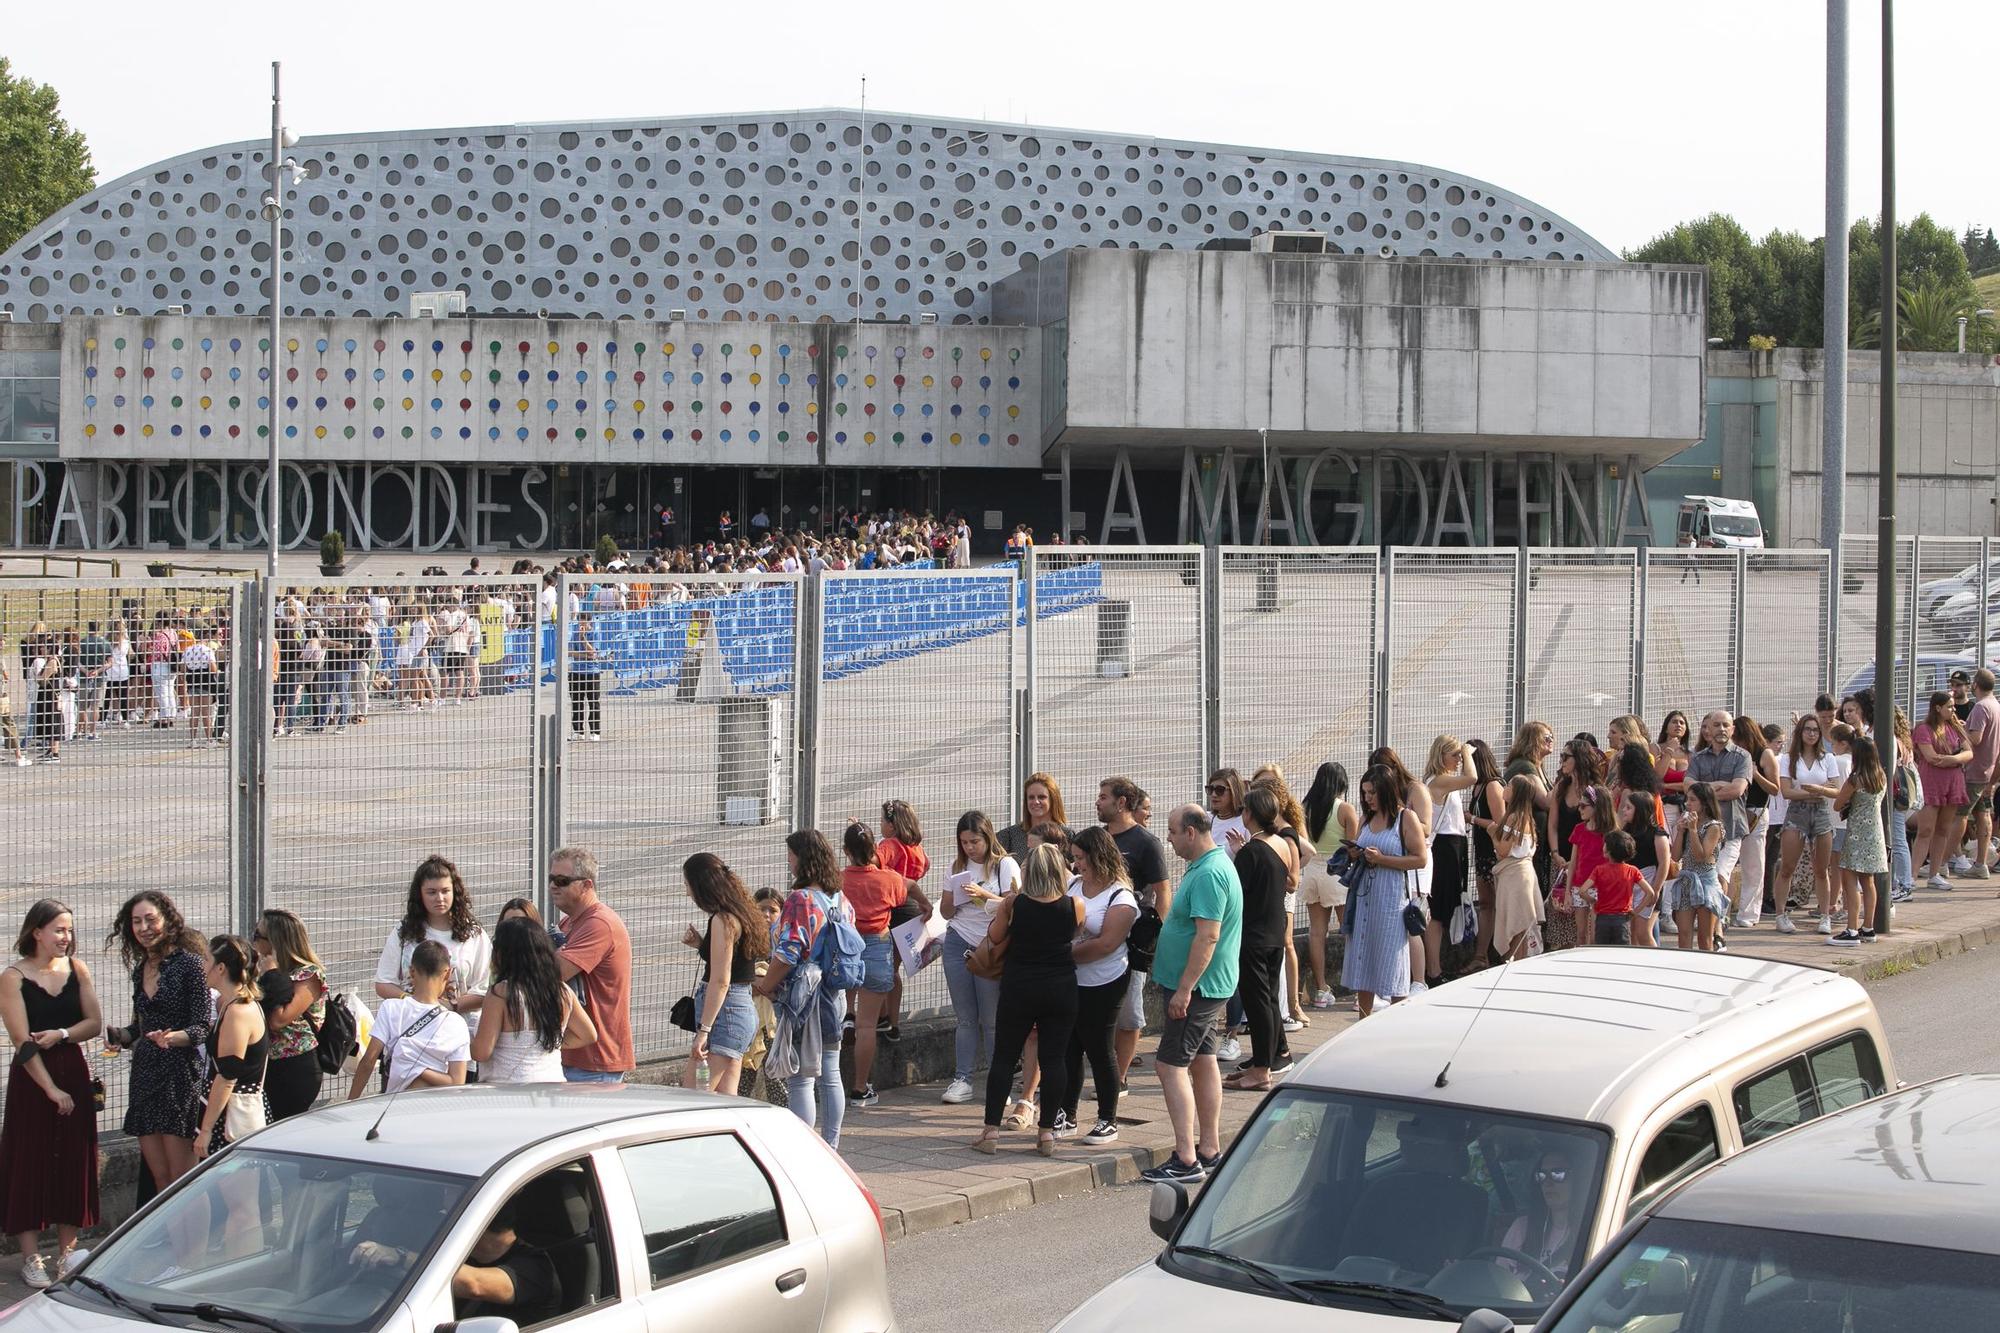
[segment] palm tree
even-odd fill
[[[1957,346],[1957,321],[1961,315],[1973,320],[1968,339],[1968,347],[1985,345],[1993,339],[1991,322],[1974,316],[1972,305],[1960,294],[1935,281],[1928,281],[1915,288],[1899,287],[1897,345],[1900,350],[1913,351],[1953,352]],[[1856,312],[1851,315],[1850,345],[1861,350],[1880,346],[1880,311]]]

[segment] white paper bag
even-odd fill
[[[891,928],[891,934],[902,962],[904,977],[913,977],[939,955],[940,943],[948,925],[935,904],[928,917],[914,919]]]

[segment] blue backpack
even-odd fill
[[[842,913],[838,899],[828,895],[827,921],[814,941],[813,960],[821,968],[823,988],[830,990],[843,991],[858,988],[865,980],[864,941],[851,921]]]

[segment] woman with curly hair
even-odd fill
[[[769,954],[768,924],[743,882],[718,856],[703,851],[685,860],[682,873],[690,899],[707,920],[703,931],[689,925],[682,940],[703,958],[702,978],[693,995],[697,1024],[684,1087],[696,1087],[698,1067],[710,1066],[712,1092],[734,1096],[739,1086],[743,1062],[759,1027],[750,991],[755,965]]]
[[[476,1036],[491,967],[491,940],[476,919],[470,894],[456,865],[442,855],[432,855],[419,864],[412,876],[403,917],[389,936],[378,960],[373,988],[380,999],[396,999],[410,994],[410,958],[417,945],[428,939],[442,945],[451,960],[443,1003],[464,1016],[471,1034]]]
[[[106,1045],[132,1049],[131,1090],[123,1130],[138,1141],[146,1167],[157,1189],[163,1190],[195,1165],[194,1141],[201,1116],[201,1052],[214,1019],[206,974],[207,941],[187,924],[170,897],[156,890],[144,890],[127,900],[120,909],[105,946],[116,949],[132,975],[134,1020],[126,1028],[106,1030]]]

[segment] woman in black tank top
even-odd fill
[[[1072,947],[1085,914],[1081,902],[1067,895],[1068,873],[1059,851],[1051,844],[1041,844],[1026,857],[1021,889],[1005,899],[988,932],[988,939],[1007,941],[998,1003],[994,1052],[987,1077],[984,1130],[971,1146],[977,1151],[994,1154],[1015,1068],[1031,1031],[1038,1033],[1038,1062],[1041,1077],[1038,1152],[1052,1157],[1055,1146],[1053,1129],[1067,1096],[1066,1054],[1076,1015],[1077,993]]]

